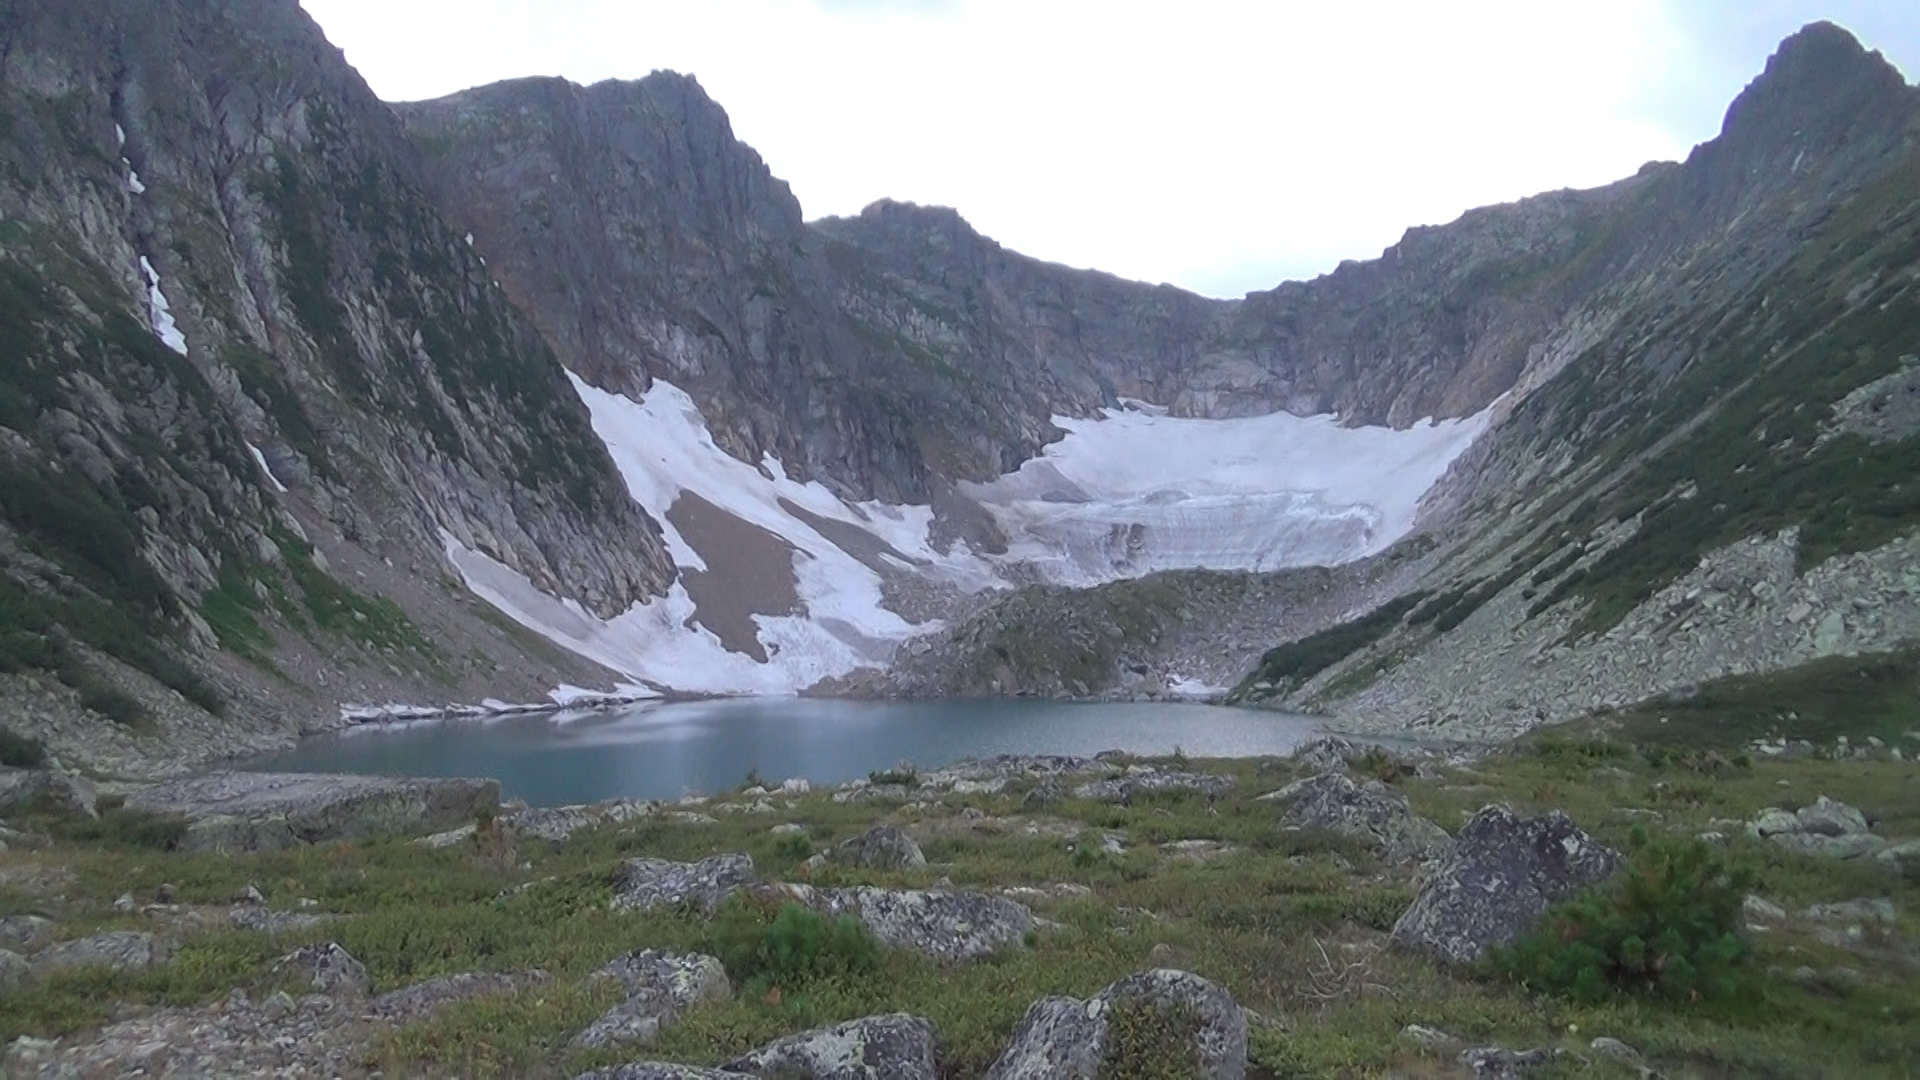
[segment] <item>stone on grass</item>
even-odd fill
[[[724,1072],[766,1077],[804,1077],[813,1080],[938,1080],[941,1074],[936,1063],[933,1026],[926,1020],[904,1013],[868,1017],[784,1037],[722,1066]]]
[[[28,810],[45,810],[60,814],[97,817],[97,792],[93,783],[84,777],[68,773],[44,769],[23,769],[0,765],[0,817]]]
[[[892,890],[874,887],[818,888],[788,883],[779,889],[802,904],[831,919],[847,914],[864,924],[882,946],[910,950],[943,962],[967,962],[1020,944],[1036,924],[1030,909],[1010,899],[973,892],[938,890]]]
[[[101,967],[116,971],[146,970],[163,964],[172,956],[171,944],[148,933],[127,931],[112,931],[53,944],[33,956],[31,961],[33,975],[37,980],[55,972],[88,967]]]
[[[574,1080],[740,1080],[741,1074],[694,1066],[659,1062],[638,1062],[592,1070],[578,1075]]]
[[[708,857],[692,864],[647,857],[628,859],[615,871],[613,881],[614,895],[609,905],[616,911],[647,911],[662,907],[689,905],[711,915],[734,892],[759,884],[759,879],[750,856],[739,852]]]
[[[52,938],[55,924],[51,919],[31,914],[20,914],[0,917],[0,947],[22,952],[30,952]]]
[[[29,980],[30,964],[26,958],[15,952],[5,949],[0,949],[0,994],[10,994],[17,990]]]
[[[1392,863],[1433,860],[1447,853],[1450,838],[1441,827],[1414,813],[1405,797],[1377,780],[1357,781],[1344,772],[1331,772],[1312,778],[1294,790],[1284,821],[1289,827],[1322,829],[1361,841]]]
[[[732,991],[724,968],[717,958],[701,954],[679,954],[646,948],[622,955],[594,974],[594,978],[618,982],[627,996],[573,1038],[574,1046],[590,1048],[643,1044],[655,1041],[661,1030],[701,1003],[727,1000]]]
[[[1556,1049],[1540,1048],[1518,1051],[1497,1047],[1483,1047],[1463,1051],[1458,1058],[1460,1064],[1468,1068],[1477,1080],[1521,1080],[1534,1070],[1543,1068],[1552,1063],[1560,1054]]]
[[[1142,797],[1172,793],[1195,793],[1211,799],[1224,795],[1235,785],[1231,777],[1180,771],[1165,771],[1143,766],[1135,766],[1123,775],[1085,783],[1074,790],[1075,797],[1095,801],[1128,804]]]
[[[1120,1063],[1108,1059],[1121,1051],[1111,1022],[1117,1010],[1139,1008],[1175,1014],[1189,1025],[1183,1056],[1194,1062],[1193,1076],[1210,1080],[1240,1080],[1246,1075],[1247,1016],[1223,987],[1189,972],[1155,968],[1124,977],[1086,1001],[1054,996],[1033,1003],[1019,1022],[1008,1045],[987,1071],[988,1080],[1095,1080]]]
[[[494,780],[228,772],[215,772],[152,786],[128,796],[126,809],[151,814],[184,816],[189,824],[183,843],[187,850],[228,853],[281,849],[305,843],[447,829],[473,821],[478,811],[498,808],[500,786]]]
[[[391,1024],[400,1025],[416,1022],[453,1003],[484,997],[515,993],[527,987],[546,982],[549,976],[542,970],[532,969],[519,973],[467,972],[434,978],[376,996],[368,1005],[367,1013],[374,1018]]]
[[[891,825],[879,825],[836,846],[830,854],[831,861],[860,868],[888,870],[921,867],[926,865],[926,860],[917,842],[903,830]]]
[[[273,967],[275,973],[303,979],[314,992],[334,998],[363,998],[370,990],[370,979],[364,966],[343,947],[332,941],[304,947],[282,957]]]
[[[1530,818],[1521,817],[1502,804],[1483,808],[1459,832],[1450,855],[1437,867],[1392,930],[1393,943],[1450,964],[1467,965],[1479,960],[1491,946],[1509,943],[1538,922],[1549,906],[1608,879],[1622,864],[1621,855],[1590,837],[1560,810]]]
[[[1746,827],[1752,836],[1765,839],[1797,853],[1818,857],[1848,859],[1874,854],[1887,846],[1885,840],[1871,833],[1864,815],[1856,808],[1821,795],[1811,805],[1792,811],[1769,807],[1755,814]]]

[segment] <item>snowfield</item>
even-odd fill
[[[1223,420],[1176,418],[1148,402],[1129,401],[1095,419],[1054,418],[1068,434],[1011,475],[961,488],[997,519],[1010,540],[1006,554],[986,556],[963,546],[941,553],[930,544],[931,508],[844,501],[821,484],[794,481],[774,456],[752,465],[719,449],[691,396],[659,379],[639,402],[571,378],[635,500],[660,524],[670,557],[682,573],[666,593],[610,619],[598,618],[572,599],[545,595],[513,569],[443,533],[446,555],[474,593],[548,639],[646,686],[716,694],[790,695],[825,678],[885,663],[900,642],[940,628],[938,623],[911,624],[882,605],[882,574],[916,578],[970,591],[1007,586],[1014,568],[1060,584],[1085,585],[1177,568],[1260,569],[1345,562],[1380,551],[1411,530],[1421,497],[1487,426],[1492,410],[1461,420],[1424,423],[1408,430],[1340,427],[1334,417],[1269,416]],[[775,603],[725,592],[749,560],[762,573],[768,544],[791,559],[791,597]],[[750,613],[753,641],[726,641],[724,610]],[[1201,697],[1215,689],[1183,678],[1179,692]],[[704,499],[699,530],[682,514]],[[562,703],[583,692],[568,686],[555,692]]]

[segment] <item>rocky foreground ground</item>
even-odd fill
[[[904,768],[832,790],[757,778],[715,797],[537,809],[504,804],[491,781],[399,781],[220,774],[107,796],[79,776],[0,770],[0,1031],[8,1077],[414,1076],[705,1077],[1855,1076],[1900,1075],[1920,1059],[1920,777],[1909,745],[1764,743],[1760,748],[1668,750],[1625,733],[1579,731],[1493,751],[1389,754],[1327,739],[1286,760],[1002,758],[922,773]],[[1619,988],[1584,1002],[1528,988],[1486,966],[1488,952],[1535,927],[1551,904],[1616,881],[1648,834],[1698,839],[1753,878],[1738,918],[1745,994],[1735,1003],[1647,998]]]

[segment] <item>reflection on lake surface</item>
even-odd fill
[[[1313,719],[1271,712],[1171,703],[1096,704],[1013,701],[937,701],[891,702],[763,698],[650,705],[612,713],[425,723],[407,727],[363,728],[342,735],[307,740],[291,750],[245,763],[256,770],[498,778],[505,798],[521,798],[534,805],[560,805],[617,797],[664,798],[733,788],[753,769],[772,782],[798,776],[823,784],[840,783],[907,760],[925,768],[1002,753],[1091,755],[1111,748],[1149,756],[1181,750],[1196,757],[1283,754],[1320,731]]]

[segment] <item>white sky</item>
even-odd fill
[[[1726,106],[1783,37],[1814,18],[1839,21],[1910,74],[1920,69],[1920,5],[1894,0],[1474,0],[1448,4],[1419,0],[599,0],[301,0],[381,97],[412,101],[514,76],[559,74],[583,83],[666,68],[691,73],[729,111],[735,129],[792,186],[808,217],[853,213],[881,196],[955,207],[985,234],[1030,255],[1226,297],[1327,271],[1344,258],[1373,258],[1412,225],[1446,222],[1468,208],[1562,187],[1594,186],[1631,173],[1648,160],[1677,158],[1716,132]]]

